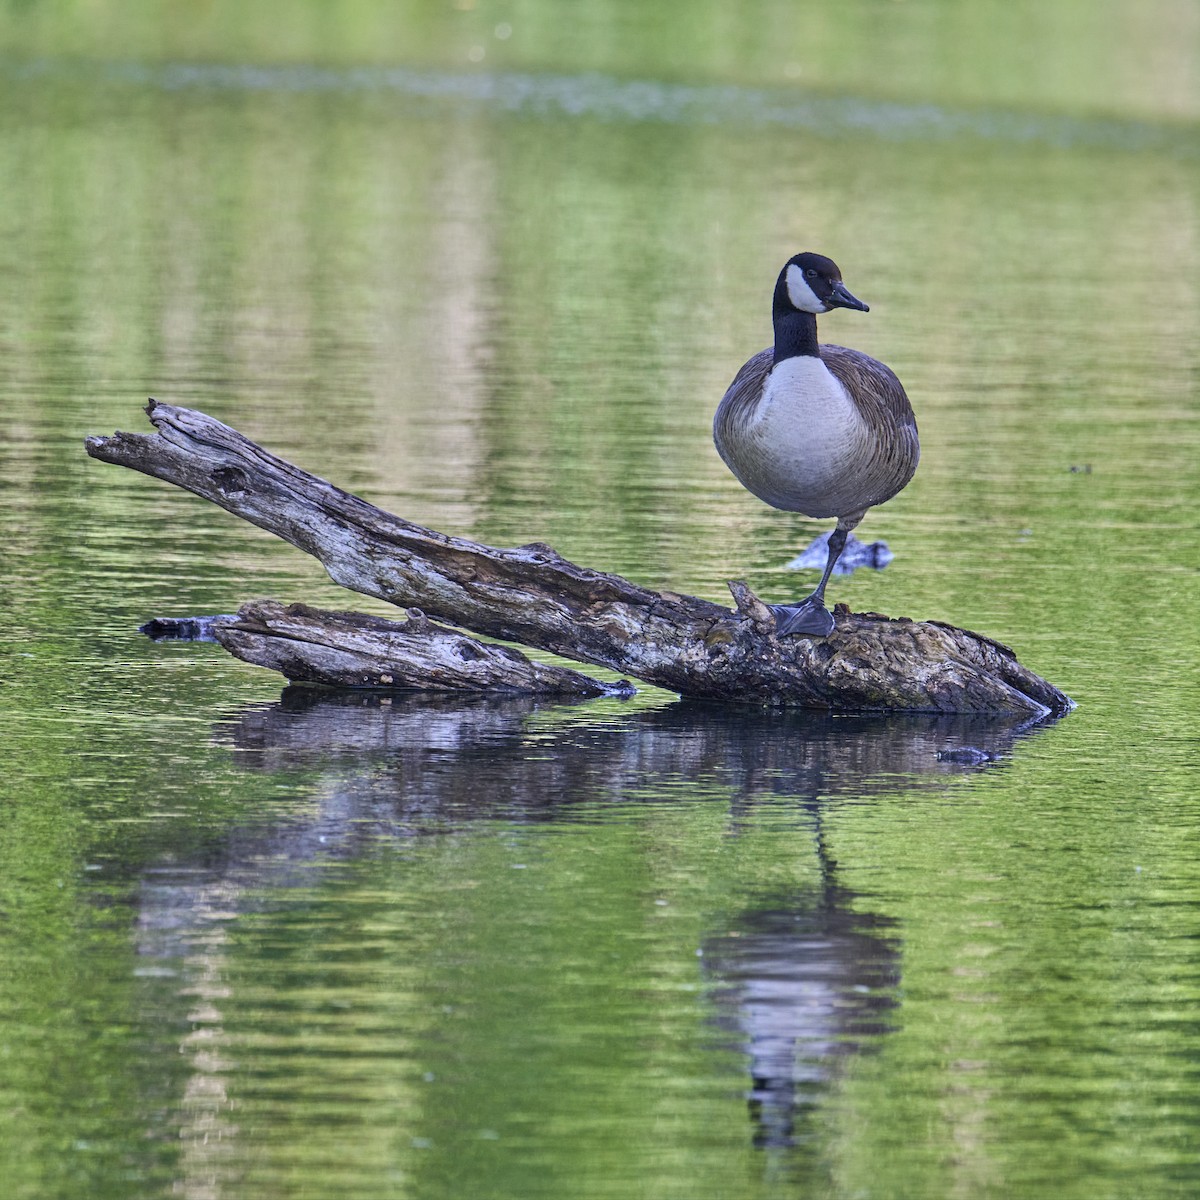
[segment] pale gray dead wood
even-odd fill
[[[205,413],[152,402],[147,410],[158,434],[118,434],[86,440],[91,457],[133,468],[191,491],[316,556],[340,585],[475,631],[618,671],[687,696],[832,709],[970,712],[1065,712],[1072,704],[1064,694],[1020,664],[1011,650],[985,637],[943,624],[835,611],[836,629],[827,639],[777,638],[758,598],[743,584],[733,584],[737,612],[699,598],[643,588],[619,576],[579,567],[540,542],[504,550],[437,533],[390,514],[277,457]]]
[[[212,628],[214,639],[238,658],[278,671],[292,681],[343,687],[587,697],[629,694],[630,686],[608,685],[568,668],[534,662],[511,647],[483,642],[430,621],[420,610],[409,609],[408,620],[402,623],[360,613],[320,610],[297,604],[287,606],[267,599],[244,604],[236,616],[217,619]]]

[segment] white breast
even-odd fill
[[[775,366],[766,379],[762,396],[743,432],[734,472],[746,487],[770,505],[816,517],[840,516],[860,508],[862,485],[853,463],[860,459],[868,432],[858,409],[842,385],[817,356],[795,356]]]

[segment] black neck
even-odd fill
[[[778,276],[773,299],[773,319],[775,340],[774,351],[774,363],[778,364],[788,358],[799,356],[819,356],[815,315],[795,308],[791,303],[787,290],[787,267]]]
[[[819,356],[816,315],[787,306],[786,310],[777,305],[774,312],[774,363],[778,364],[785,359],[798,356]]]

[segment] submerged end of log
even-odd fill
[[[359,613],[321,610],[300,604],[286,605],[269,599],[246,602],[235,616],[219,619],[212,625],[212,637],[230,653],[245,661],[280,672],[290,681],[344,688],[508,694],[587,698],[631,695],[634,690],[626,681],[610,685],[568,668],[536,662],[508,646],[486,643],[430,621],[420,610],[410,609],[407,621],[399,622]]]
[[[728,583],[740,617],[723,639],[733,675],[747,681],[747,698],[778,704],[794,703],[802,686],[804,705],[846,711],[931,711],[935,712],[1026,713],[1035,717],[1065,714],[1075,706],[1066,694],[1021,664],[1014,650],[989,637],[939,621],[923,621],[874,613],[852,613],[845,603],[833,609],[835,627],[827,637],[778,636],[770,608],[741,580]]]
[[[1014,650],[992,638],[939,621],[917,621],[907,617],[895,618],[873,613],[852,614],[845,605],[837,605],[834,611],[838,643],[836,657],[839,672],[859,672],[864,663],[874,664],[883,696],[927,696],[937,711],[978,712],[1010,712],[1025,709],[1034,714],[1061,716],[1076,706],[1066,694],[1020,662]]]

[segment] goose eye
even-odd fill
[[[812,268],[808,268],[805,272],[806,277],[812,279],[816,278],[817,274],[816,269]]]

